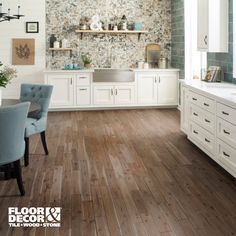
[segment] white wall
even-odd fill
[[[7,8],[11,8],[11,13],[14,14],[17,12],[17,6],[20,5],[21,7],[21,12],[26,16],[18,20],[13,20],[9,22],[0,22],[0,59],[3,63],[8,65],[12,65],[12,38],[35,38],[35,65],[15,66],[18,73],[18,78],[14,79],[10,85],[8,85],[6,89],[3,89],[3,98],[18,98],[20,90],[20,84],[25,82],[28,83],[43,83],[43,71],[45,67],[45,48],[46,44],[45,25],[45,0],[10,0],[2,0],[4,12],[6,12]],[[33,34],[26,33],[25,24],[28,21],[39,21],[39,33]]]

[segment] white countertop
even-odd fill
[[[189,87],[200,91],[201,92],[205,93],[206,95],[210,95],[211,97],[215,99],[215,97],[218,101],[225,102],[230,106],[232,106],[236,108],[236,85],[235,85],[231,83],[224,82],[218,83],[212,83],[201,81],[184,82],[186,81],[182,82]]]
[[[47,69],[49,70],[44,70],[44,73],[93,73],[94,71],[94,69],[88,69],[72,70],[56,69]]]
[[[82,72],[93,73],[96,69],[111,70],[130,70],[134,72],[169,72],[173,71],[174,72],[178,72],[179,70],[180,69],[172,68],[163,69],[155,68],[146,69],[132,68],[93,68],[89,69],[73,70],[55,69],[50,69],[44,70],[44,73],[84,73]]]
[[[137,72],[172,72],[170,71],[176,72],[181,70],[174,68],[169,68],[163,69],[157,68],[143,69],[135,68],[131,68],[132,71]]]

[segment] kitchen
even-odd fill
[[[113,1],[109,0],[83,1],[43,1],[37,4],[27,0],[10,2],[2,1],[4,7],[15,9],[18,3],[25,17],[7,22],[1,22],[0,47],[2,63],[12,66],[12,39],[35,39],[35,62],[30,65],[16,65],[17,77],[2,92],[2,99],[18,99],[20,95],[20,87],[22,83],[53,85],[53,90],[49,108],[46,136],[49,154],[45,157],[41,141],[37,135],[30,137],[29,155],[30,161],[27,167],[22,166],[22,176],[26,194],[20,198],[15,180],[0,181],[0,208],[3,213],[0,219],[0,235],[24,235],[28,233],[35,235],[48,235],[52,233],[59,235],[227,235],[236,233],[234,222],[236,205],[235,198],[236,155],[235,146],[235,86],[233,58],[233,0],[218,0],[214,2],[207,0],[185,1],[157,0]],[[33,227],[9,227],[8,214],[10,207],[25,208],[61,208],[61,226],[53,228]],[[37,32],[25,33],[25,22],[37,23]],[[204,82],[200,79],[222,80],[221,84]]]

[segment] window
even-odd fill
[[[201,78],[203,72],[204,73],[205,73],[207,65],[207,53],[205,52],[199,52],[197,49],[197,0],[185,0],[184,4],[185,14],[185,80],[190,81],[195,77]]]

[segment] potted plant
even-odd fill
[[[89,55],[90,54],[82,54],[82,56],[81,57],[85,67],[87,68],[91,68],[92,59],[91,58]]]
[[[9,84],[13,78],[15,78],[17,74],[16,75],[16,70],[7,66],[3,66],[3,65],[0,61],[0,104],[1,106],[2,96],[2,92],[1,88],[3,87],[4,89],[8,83]]]

